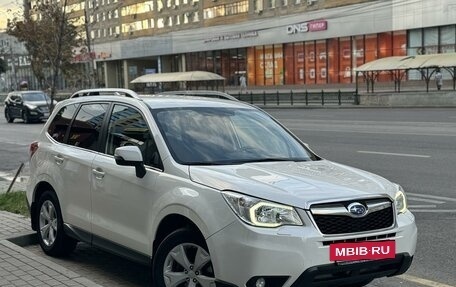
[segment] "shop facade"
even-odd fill
[[[97,45],[95,49],[111,57],[98,61],[98,67],[102,70],[107,86],[132,87],[129,83],[133,78],[147,73],[200,70],[214,72],[226,78],[225,85],[238,86],[240,74],[246,74],[248,86],[260,86],[346,84],[355,82],[355,68],[363,64],[383,57],[456,52],[456,11],[448,10],[449,5],[456,5],[456,1],[440,1],[436,3],[429,3],[425,1],[375,1],[336,8],[261,20],[256,19],[241,23],[173,32],[168,34],[114,42]],[[390,76],[386,74],[379,77],[378,81],[391,81]],[[419,75],[410,73],[409,79],[419,79]]]

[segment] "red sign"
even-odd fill
[[[395,246],[395,241],[374,241],[372,242],[342,243],[332,244],[330,246],[330,261],[343,261],[366,260],[384,259],[391,258],[395,258],[396,253]]]
[[[313,21],[308,23],[308,28],[310,32],[320,31],[327,30],[327,21],[323,20],[319,20],[317,21]]]

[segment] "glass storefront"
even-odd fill
[[[382,33],[330,39],[259,46],[235,49],[190,53],[186,54],[187,63],[186,70],[205,70],[220,74],[227,79],[225,85],[237,85],[240,74],[247,73],[248,85],[255,86],[298,85],[305,85],[335,83],[355,83],[354,69],[367,62],[390,56],[402,56],[407,55],[407,31],[395,31]],[[379,81],[391,81],[390,76],[386,74],[379,77]],[[451,42],[450,36],[444,36],[445,42]],[[435,39],[429,36],[427,41],[434,43]]]

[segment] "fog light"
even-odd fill
[[[257,279],[256,282],[255,287],[265,287],[266,283],[264,278],[261,277]]]

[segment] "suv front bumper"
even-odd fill
[[[364,233],[360,235],[336,236],[326,237],[320,234],[308,219],[303,219],[305,226],[284,226],[276,229],[258,228],[247,225],[238,220],[218,232],[207,239],[209,249],[217,280],[241,287],[248,286],[255,286],[253,278],[261,277],[268,278],[287,278],[280,285],[274,284],[274,287],[294,287],[303,286],[303,282],[306,282],[305,286],[336,286],[369,280],[380,277],[397,275],[406,271],[410,265],[415,252],[417,233],[414,217],[409,211],[398,216],[396,227],[387,231]],[[328,241],[361,238],[387,234],[394,234],[394,236],[387,239],[396,241],[396,259],[372,261],[343,265],[339,265],[329,260],[329,248]]]

